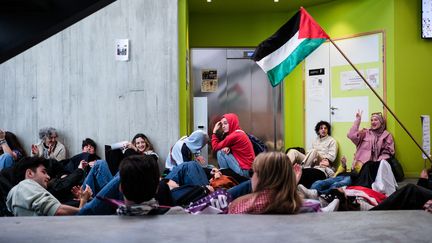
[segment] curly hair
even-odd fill
[[[322,121],[322,120],[318,122],[315,127],[315,131],[317,135],[319,135],[319,131],[321,126],[324,125],[327,127],[328,131],[328,134],[330,137],[331,133],[331,126],[329,122],[325,121]]]
[[[42,141],[43,140],[50,137],[50,136],[56,134],[54,135],[58,135],[56,129],[52,127],[47,127],[45,128],[41,128],[39,131],[39,137]]]

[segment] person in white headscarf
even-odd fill
[[[165,167],[170,170],[174,167],[179,165],[185,162],[196,160],[201,163],[205,162],[200,154],[201,154],[201,149],[208,143],[209,139],[208,134],[201,130],[198,130],[193,132],[190,136],[185,136],[179,139],[171,148],[166,160]]]

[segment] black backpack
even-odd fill
[[[258,138],[251,134],[246,133],[253,146],[253,151],[254,149],[255,156],[259,154],[260,153],[269,151],[268,150],[268,149],[264,142],[262,141]]]

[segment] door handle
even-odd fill
[[[335,107],[330,107],[330,110],[334,111],[332,110],[337,110],[339,108]]]

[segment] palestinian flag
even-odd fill
[[[257,48],[254,53],[253,59],[267,74],[272,86],[274,87],[281,83],[284,78],[304,59],[329,38],[329,37],[319,25],[315,21],[304,8],[300,8],[300,10],[272,36],[261,43]]]

